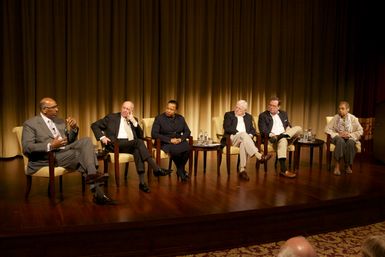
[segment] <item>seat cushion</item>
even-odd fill
[[[361,153],[361,142],[359,141],[357,141],[355,145],[356,149],[357,154],[358,153]],[[330,150],[332,153],[335,149],[335,145],[331,143],[330,146]]]
[[[119,153],[119,163],[123,163],[132,162],[134,161],[134,156],[132,154],[126,153]],[[111,163],[115,163],[114,153],[109,153],[109,155]]]
[[[36,172],[32,174],[32,176],[37,177],[49,177],[49,167],[47,166],[42,168],[41,168]],[[58,176],[60,176],[74,171],[71,170],[68,170],[62,167],[55,167],[54,172],[55,177]]]
[[[160,158],[162,159],[169,158],[169,155],[167,153],[162,150],[160,150]],[[157,149],[155,148],[152,149],[153,152],[153,156],[156,156],[157,153]]]

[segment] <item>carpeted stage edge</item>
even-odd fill
[[[29,231],[22,234],[8,235],[0,235],[0,255],[9,257],[14,256],[124,256],[171,256],[219,250],[283,240],[296,235],[311,235],[371,224],[385,220],[385,197],[381,195],[370,195],[319,202],[311,204],[277,207],[269,209],[254,210],[210,215],[157,220],[142,222],[120,223],[86,226],[67,227],[59,231]]]

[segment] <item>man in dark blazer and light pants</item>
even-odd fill
[[[44,166],[48,166],[48,151],[54,151],[57,165],[62,167],[81,171],[87,176],[87,180],[90,184],[91,191],[94,192],[94,202],[98,204],[112,204],[114,201],[104,194],[98,181],[104,179],[102,174],[97,172],[98,163],[92,142],[90,138],[84,138],[77,140],[79,129],[76,122],[73,118],[69,117],[65,120],[57,118],[58,108],[56,101],[51,98],[45,97],[40,102],[40,114],[26,121],[23,126],[22,141],[23,153],[29,158],[28,167],[26,173],[32,174]]]
[[[152,157],[145,145],[142,139],[143,137],[143,132],[137,120],[133,115],[134,105],[131,101],[125,101],[122,105],[120,113],[112,113],[97,121],[92,124],[91,128],[97,140],[99,140],[104,144],[107,151],[114,152],[113,145],[114,142],[118,141],[119,145],[119,152],[133,154],[138,175],[140,180],[139,187],[140,190],[146,192],[151,192],[144,180],[144,175],[145,171],[144,166],[144,161],[147,161],[153,170],[154,176],[165,176],[170,174],[170,171],[160,168]]]
[[[256,131],[253,125],[253,119],[251,115],[247,111],[247,102],[244,100],[239,100],[236,105],[233,111],[225,113],[224,118],[224,123],[223,125],[225,136],[222,140],[226,140],[226,137],[230,137],[233,146],[236,146],[240,148],[240,168],[239,177],[245,180],[249,180],[249,177],[246,171],[246,166],[247,158],[255,156],[259,161],[263,161],[268,160],[271,156],[271,154],[263,155],[259,152],[252,138],[256,135]]]
[[[258,124],[259,130],[263,137],[269,137],[269,143],[271,143],[276,150],[281,170],[280,175],[286,177],[292,178],[296,177],[296,174],[286,169],[287,148],[290,140],[291,142],[302,132],[302,128],[298,126],[294,126],[292,127],[288,119],[288,114],[280,109],[280,101],[278,97],[272,97],[269,101],[268,110],[264,111],[259,115]]]

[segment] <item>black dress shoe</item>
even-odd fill
[[[100,205],[115,205],[117,204],[116,201],[115,201],[107,196],[108,195],[103,194],[102,196],[98,195],[94,195],[93,200],[94,203]]]
[[[190,181],[189,180],[190,178],[188,173],[185,171],[184,171],[181,177],[181,181],[184,182]]]
[[[144,192],[147,193],[151,192],[150,191],[150,188],[148,187],[146,183],[140,183],[139,185],[139,189]]]
[[[153,172],[154,176],[158,177],[161,176],[166,176],[172,173],[172,171],[170,170],[168,170],[160,168],[156,171],[154,170]]]

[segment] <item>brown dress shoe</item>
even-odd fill
[[[240,179],[242,179],[247,181],[251,180],[250,179],[246,171],[241,171],[238,175]]]
[[[296,173],[294,173],[288,170],[284,171],[286,172],[280,172],[280,175],[286,177],[291,178],[295,178],[297,176]]]

